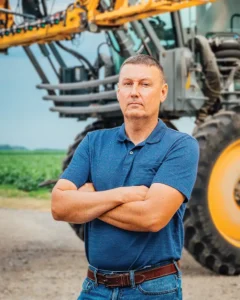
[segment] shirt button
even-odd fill
[[[130,151],[130,154],[133,154],[133,151]]]

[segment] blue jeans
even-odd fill
[[[131,285],[130,287],[111,288],[107,287],[103,284],[97,283],[97,280],[92,280],[86,277],[82,285],[82,290],[80,295],[77,300],[98,300],[102,299],[117,300],[138,300],[142,299],[163,300],[182,300],[182,285],[181,272],[179,268],[177,273],[146,281],[140,284],[135,285],[134,278],[134,272],[137,270],[127,271],[130,273]],[[89,268],[96,274],[98,272],[104,274],[116,274],[121,272],[119,271],[110,271],[97,269],[89,264]],[[155,265],[150,267],[155,267],[159,265]]]

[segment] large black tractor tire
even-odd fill
[[[219,58],[238,58],[239,60],[240,56],[240,50],[235,49],[231,50],[233,49],[229,50],[223,50],[216,52],[215,53],[216,57]]]
[[[211,46],[214,52],[220,51],[231,50],[240,50],[240,43],[236,40],[227,40],[229,41],[224,41],[224,42],[217,45],[216,44],[212,45]]]
[[[187,206],[184,222],[185,230],[185,247],[201,265],[219,274],[228,275],[236,275],[240,274],[240,107],[237,107],[230,111],[221,111],[212,116],[206,118],[205,122],[194,130],[193,136],[198,140],[200,148],[200,158],[197,178],[192,197]]]
[[[122,125],[123,119],[122,121],[121,119],[116,121],[112,120],[108,122],[99,120],[87,126],[84,130],[84,131],[77,135],[73,144],[69,146],[66,158],[64,159],[62,167],[63,171],[66,169],[71,160],[76,149],[79,144],[87,134],[88,132],[100,129],[109,128],[111,128]],[[69,223],[69,224],[81,240],[84,241],[84,224],[75,224]]]

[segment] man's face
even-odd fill
[[[167,84],[163,80],[160,70],[154,66],[127,64],[122,67],[120,74],[118,88],[117,92],[117,96],[123,115],[128,118],[138,119],[139,118],[147,118],[151,117],[158,116],[160,103],[166,99],[168,88]]]

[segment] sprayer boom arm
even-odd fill
[[[9,14],[6,10],[6,1],[0,0],[0,50],[5,50],[10,47],[15,46],[28,46],[34,43],[45,43],[67,39],[72,39],[75,34],[85,31],[90,31],[94,32],[103,29],[109,29],[118,27],[128,22],[141,19],[163,13],[176,11],[181,9],[199,5],[216,1],[214,0],[143,0],[131,5],[127,0],[116,0],[113,6],[104,10],[101,6],[100,0],[76,0],[73,4],[68,6],[65,10],[43,18],[34,20],[29,19],[20,25],[15,25],[14,21],[14,14]]]

